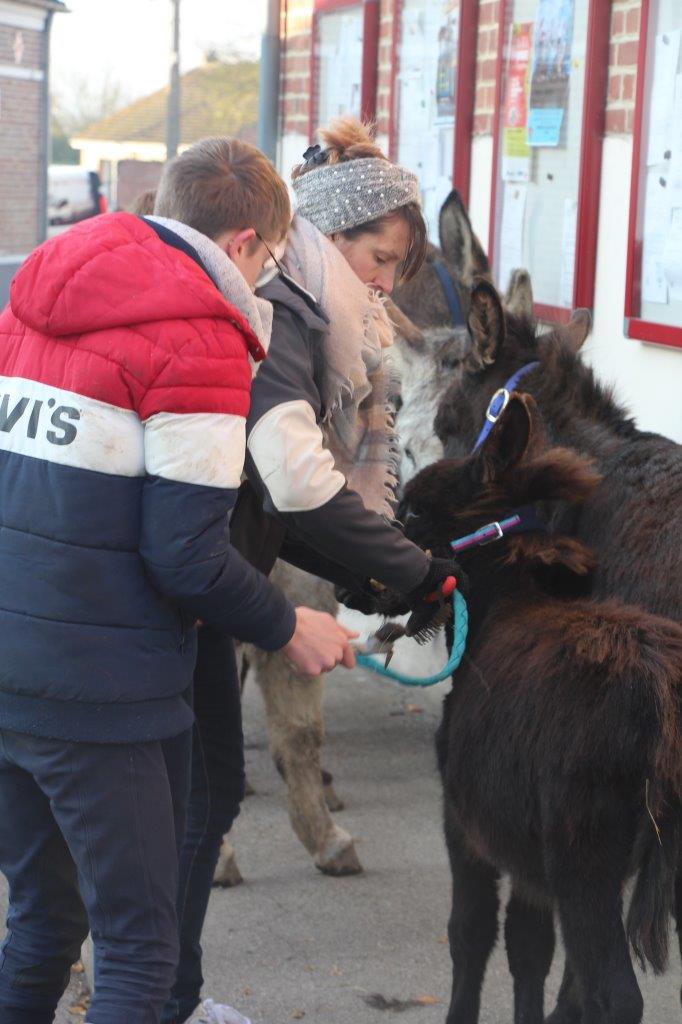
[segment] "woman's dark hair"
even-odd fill
[[[349,116],[333,119],[327,127],[318,131],[318,135],[324,148],[324,163],[340,163],[362,158],[387,159],[375,142],[373,136],[374,126]],[[425,259],[428,241],[426,224],[421,209],[417,203],[410,202],[382,216],[339,233],[350,241],[366,233],[379,234],[386,224],[402,217],[407,226],[409,238],[407,251],[400,270],[400,279],[409,280],[415,276]],[[293,167],[291,176],[293,180],[319,166],[319,162],[310,161]]]

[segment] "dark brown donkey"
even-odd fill
[[[557,911],[576,982],[574,1009],[581,1024],[639,1024],[643,1007],[622,922],[621,896],[628,875],[638,874],[628,920],[628,938],[639,956],[660,970],[664,967],[681,827],[682,763],[680,688],[682,681],[682,626],[613,600],[599,602],[579,594],[588,588],[594,558],[582,542],[549,528],[555,501],[567,508],[592,500],[601,485],[592,463],[567,448],[547,448],[533,399],[513,393],[503,416],[477,454],[458,460],[443,460],[422,471],[407,485],[401,514],[409,536],[435,551],[522,506],[536,509],[527,531],[457,553],[470,578],[470,626],[466,657],[455,675],[436,742],[445,795],[445,831],[453,878],[453,900],[449,931],[454,986],[446,1024],[477,1024],[484,969],[497,936],[499,873],[511,875],[512,893],[507,909],[505,935],[509,964],[514,980],[516,1024],[542,1024],[543,992],[554,949],[553,909]]]
[[[453,372],[453,381],[443,399],[435,424],[448,456],[470,452],[492,396],[519,369],[537,360],[540,365],[523,377],[521,388],[535,396],[550,441],[591,456],[603,479],[599,486],[580,509],[558,509],[557,522],[563,531],[578,537],[596,552],[598,560],[593,582],[593,594],[600,598],[616,597],[682,623],[682,447],[658,435],[639,431],[609,389],[600,384],[580,357],[580,349],[590,330],[589,313],[577,310],[570,325],[539,335],[533,319],[505,314],[495,289],[484,280],[473,288],[469,314],[470,352]],[[576,1024],[580,1018],[569,959],[552,1024]],[[682,880],[678,879],[676,905],[678,933],[682,925]]]

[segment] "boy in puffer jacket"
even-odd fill
[[[263,155],[245,143],[216,138],[197,144],[186,181],[186,222],[145,220],[123,212],[90,219],[40,247],[27,259],[12,283],[10,304],[0,316],[0,618],[0,868],[9,881],[10,901],[0,974],[0,1024],[49,1024],[89,927],[95,943],[96,989],[88,1017],[90,1024],[157,1024],[171,988],[178,956],[176,843],[183,838],[192,714],[187,700],[196,656],[195,622],[272,650],[282,649],[299,668],[312,674],[353,660],[346,631],[321,613],[295,608],[230,546],[228,519],[242,472],[251,376],[268,347],[272,310],[252,293],[268,249],[286,233],[290,215],[287,190]]]

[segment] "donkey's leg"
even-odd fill
[[[555,941],[552,909],[534,906],[523,900],[516,892],[512,892],[507,908],[505,926],[505,936],[507,953],[510,970],[514,979],[514,995],[515,1005],[514,1024],[544,1024],[544,985],[552,962]]]
[[[495,870],[482,862],[474,859],[463,847],[460,836],[448,822],[446,808],[446,839],[452,874],[452,907],[448,931],[453,970],[452,996],[445,1024],[478,1024],[481,990],[487,963],[497,937],[497,919],[499,904],[497,889],[498,876]]]
[[[300,675],[281,655],[271,654],[266,656],[256,655],[257,680],[264,698],[271,751],[276,765],[286,782],[291,823],[296,834],[306,848],[315,858],[316,866],[325,873],[336,876],[361,873],[362,869],[351,836],[333,821],[326,804],[321,763],[321,750],[324,734],[322,708],[323,694],[323,677],[310,678]]]
[[[620,893],[613,878],[586,878],[574,877],[571,887],[564,880],[558,906],[564,941],[582,998],[582,1024],[640,1024],[643,1012],[643,1000],[635,976],[623,925]]]
[[[224,836],[220,849],[218,859],[213,878],[213,885],[217,887],[226,888],[237,886],[243,882],[243,877],[238,866],[235,851],[229,838],[232,834],[232,829],[229,834]]]
[[[581,1024],[582,1016],[582,1004],[576,977],[568,955],[566,953],[564,972],[557,999],[556,1007],[546,1020],[546,1024]]]

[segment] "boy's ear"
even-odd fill
[[[231,229],[224,232],[215,239],[216,243],[234,263],[238,263],[240,259],[245,253],[245,248],[250,241],[257,236],[254,228],[246,228],[244,229]]]

